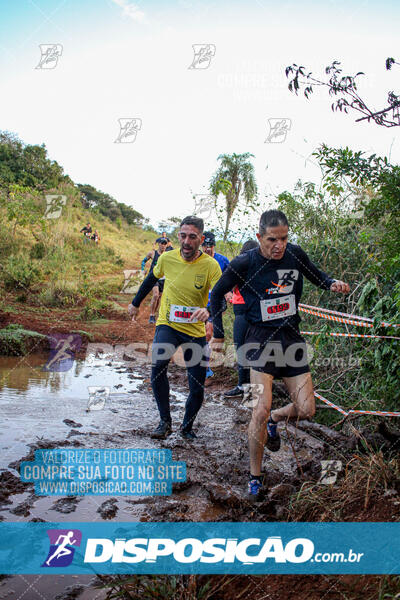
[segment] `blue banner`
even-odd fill
[[[149,523],[145,522],[125,523],[75,523],[0,523],[1,546],[0,551],[0,574],[79,574],[88,573],[111,574],[353,574],[400,574],[400,523],[271,523],[267,522]]]

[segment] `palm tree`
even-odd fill
[[[255,156],[249,152],[242,154],[222,154],[217,157],[221,162],[216,172],[212,177],[210,183],[210,192],[216,197],[220,192],[225,196],[226,204],[226,220],[224,230],[224,241],[226,241],[231,220],[240,198],[241,194],[244,198],[247,205],[251,205],[257,197],[257,186],[254,173],[254,165],[248,160]]]

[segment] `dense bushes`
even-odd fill
[[[384,174],[376,173],[381,161],[364,160],[362,182],[354,170],[357,164],[352,153],[344,153],[324,148],[320,156],[321,164],[329,166],[325,189],[317,190],[314,184],[297,184],[293,194],[286,192],[278,196],[278,207],[288,215],[291,234],[309,254],[313,261],[332,276],[350,283],[351,292],[348,296],[322,291],[305,280],[303,299],[304,303],[368,317],[374,319],[374,327],[369,329],[336,323],[301,314],[303,321],[300,329],[318,331],[321,335],[306,338],[314,348],[314,357],[311,366],[316,387],[325,396],[342,407],[372,410],[398,410],[400,392],[398,384],[400,367],[399,362],[399,343],[395,339],[339,338],[326,335],[331,332],[342,332],[384,335],[398,335],[398,330],[380,327],[381,320],[400,324],[400,287],[398,281],[400,259],[398,252],[400,236],[398,209],[394,201],[398,170],[384,162],[382,166]],[[334,411],[320,411],[318,418],[329,422],[338,418]],[[388,183],[389,173],[393,173],[393,186]],[[352,177],[351,181],[344,181],[343,176]],[[368,177],[370,162],[372,166]]]
[[[128,225],[142,225],[149,221],[142,214],[126,204],[118,202],[111,196],[98,190],[93,186],[86,184],[78,184],[78,188],[81,194],[81,198],[82,206],[86,209],[92,210],[108,218],[115,223],[120,228],[121,220],[123,218]]]
[[[40,271],[33,263],[27,261],[25,257],[21,255],[11,255],[5,262],[3,269],[3,279],[6,290],[26,290],[31,287],[31,285],[39,279]]]

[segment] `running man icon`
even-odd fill
[[[78,541],[70,538],[74,536],[73,531],[69,531],[67,535],[60,535],[55,544],[59,544],[56,550],[50,558],[45,562],[49,566],[51,561],[55,558],[64,556],[72,553],[71,549],[65,547],[69,544],[73,544]],[[60,543],[61,538],[64,540]]]
[[[50,546],[47,558],[41,567],[64,567],[69,566],[72,562],[75,550],[74,546],[80,546],[82,537],[81,531],[76,529],[51,529],[53,530],[46,530],[50,540]]]
[[[50,346],[51,348],[48,362],[43,367],[43,371],[67,371],[72,367],[75,355],[75,352],[79,351],[82,341],[80,335],[76,334],[52,334],[49,338]]]

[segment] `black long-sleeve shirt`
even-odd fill
[[[249,323],[262,327],[278,327],[291,325],[297,328],[301,319],[298,314],[298,306],[301,296],[303,285],[303,275],[315,285],[323,289],[329,289],[334,280],[312,263],[308,256],[300,246],[288,243],[283,258],[278,260],[264,258],[257,247],[238,256],[232,260],[213,289],[211,295],[211,311],[214,329],[214,337],[223,339],[222,311],[224,295],[236,285],[244,298],[246,309],[246,317]],[[274,312],[276,307],[262,309],[261,304],[265,305],[267,301],[282,301],[280,308],[288,306],[286,299],[293,302],[293,295],[295,303],[295,313],[289,316],[279,317],[279,311]],[[266,321],[263,317],[266,310],[271,313]]]

